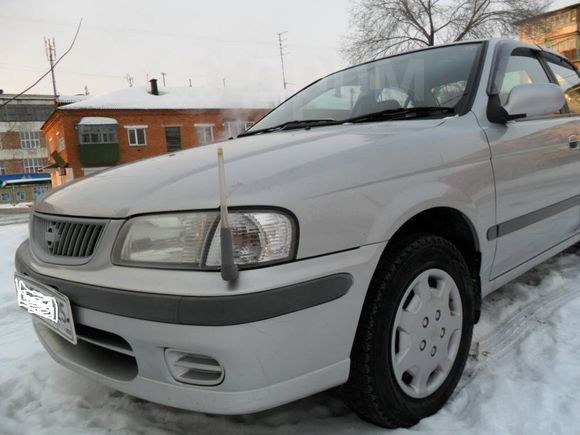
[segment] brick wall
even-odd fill
[[[84,175],[83,166],[80,160],[78,137],[76,126],[83,117],[105,117],[114,118],[118,123],[117,128],[120,150],[120,164],[167,153],[167,143],[165,135],[165,127],[172,126],[179,126],[181,133],[181,143],[183,149],[199,146],[195,124],[214,124],[214,141],[227,139],[226,121],[248,121],[255,122],[267,113],[270,109],[256,110],[81,110],[70,110],[62,109],[55,112],[44,125],[43,129],[48,139],[48,154],[57,150],[73,170],[74,179]],[[147,126],[147,146],[133,146],[129,145],[128,133],[125,127],[133,125]],[[64,150],[62,146],[64,140]]]
[[[0,133],[0,140],[2,149],[14,149],[21,148],[20,141],[20,136],[19,132],[15,131],[7,131],[9,132]]]

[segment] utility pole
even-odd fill
[[[50,39],[51,38],[44,38],[46,54],[48,60],[50,64],[51,78],[52,76],[53,93],[54,103],[55,107],[58,107],[58,98],[55,77],[54,67],[54,63],[56,59],[56,55],[55,40],[54,38]]]
[[[281,64],[283,83],[284,89],[286,89],[288,84],[286,80],[284,58],[285,55],[288,54],[285,50],[287,48],[284,43],[285,41],[282,36],[289,32],[285,31],[277,34],[278,38],[281,63]]]
[[[127,75],[125,77],[129,85],[129,87],[133,87],[134,81],[134,77],[127,73]]]
[[[166,82],[165,78],[167,74],[168,73],[162,72],[161,72],[163,83],[164,88],[166,86]]]

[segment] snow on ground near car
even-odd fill
[[[449,434],[464,433],[563,434],[580,433],[580,333],[580,245],[561,254],[485,299],[482,321],[476,327],[472,355],[461,383],[449,403],[436,415],[423,421],[409,431],[399,429],[396,434],[412,433]],[[26,224],[8,224],[0,226],[0,434],[100,434],[104,433],[143,434],[219,434],[223,433],[248,434],[294,433],[349,434],[374,434],[388,432],[360,420],[343,405],[333,392],[320,394],[264,413],[234,417],[212,416],[178,410],[150,403],[116,392],[73,373],[53,362],[34,335],[28,314],[16,306],[12,277],[14,250],[27,234]]]

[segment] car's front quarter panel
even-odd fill
[[[409,131],[395,142],[381,144],[379,132],[390,128],[388,123],[368,127],[370,132],[366,140],[376,142],[358,150],[358,154],[344,155],[344,169],[339,168],[337,177],[323,189],[313,187],[307,191],[312,194],[293,206],[301,224],[300,257],[316,255],[331,251],[389,240],[400,227],[412,217],[430,208],[448,207],[460,212],[471,222],[477,238],[476,244],[483,254],[482,269],[489,269],[493,260],[494,244],[485,238],[486,230],[495,224],[495,202],[489,146],[473,115],[469,112],[466,116],[447,118],[443,124],[428,130],[413,132],[413,122],[408,120]],[[337,240],[342,243],[333,246]]]

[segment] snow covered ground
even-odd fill
[[[485,300],[482,320],[475,330],[473,353],[458,389],[448,404],[436,415],[423,421],[410,430],[392,431],[396,434],[413,433],[448,434],[567,434],[580,433],[580,294],[580,246],[576,246],[493,294]],[[142,401],[111,390],[69,371],[53,362],[35,338],[28,315],[16,306],[12,278],[14,250],[26,236],[27,226],[23,223],[9,223],[3,226],[0,220],[0,434],[192,434],[306,434],[375,434],[388,432],[359,420],[331,391],[264,413],[235,417],[212,416],[182,411]]]

